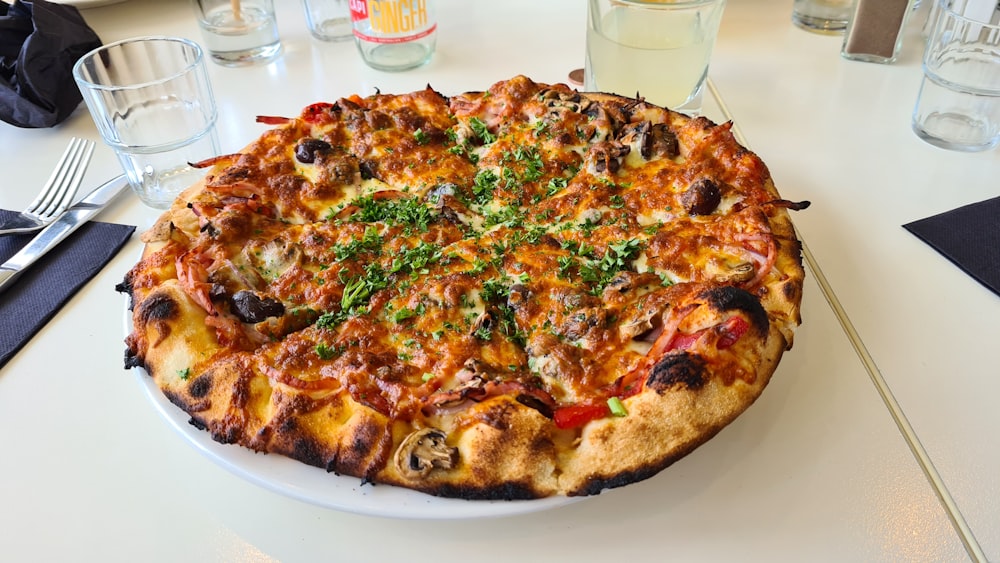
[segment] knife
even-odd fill
[[[94,190],[77,203],[73,205],[56,220],[40,232],[16,254],[0,266],[0,292],[4,291],[24,271],[78,228],[99,212],[129,185],[125,176],[121,175],[105,183]]]

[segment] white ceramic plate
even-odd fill
[[[469,501],[435,497],[407,489],[385,485],[362,485],[360,479],[332,474],[325,471],[279,455],[259,454],[240,446],[221,444],[212,440],[208,432],[200,430],[188,423],[189,416],[167,400],[144,370],[135,367],[134,372],[147,397],[159,413],[178,434],[205,456],[241,478],[278,493],[315,505],[343,511],[374,516],[417,519],[448,519],[498,517],[546,510],[579,501],[586,497],[554,497],[534,500],[514,501]],[[126,307],[125,316],[126,334],[132,331],[131,315]]]
[[[127,0],[50,0],[55,3],[69,5],[82,9],[90,8],[119,3],[126,1]]]

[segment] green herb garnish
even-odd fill
[[[627,411],[621,400],[617,397],[612,397],[607,400],[607,404],[610,410],[612,415],[618,417],[624,417],[628,415]]]
[[[470,119],[469,124],[476,136],[483,141],[484,144],[488,144],[492,143],[497,139],[496,135],[490,133],[486,124],[476,116]]]

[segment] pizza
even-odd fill
[[[649,478],[706,441],[751,405],[767,385],[798,324],[804,274],[789,212],[808,205],[781,199],[762,160],[735,140],[729,123],[717,124],[634,99],[543,84],[519,75],[482,91],[446,96],[430,88],[405,94],[378,93],[311,105],[296,117],[257,117],[267,130],[244,150],[195,164],[206,169],[206,178],[186,190],[143,237],[144,253],[117,289],[130,295],[131,331],[126,340],[126,367],[142,367],[164,395],[216,441],[289,458],[367,483],[404,487],[433,495],[471,499],[515,499],[588,495]]]

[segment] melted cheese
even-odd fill
[[[262,356],[308,383],[336,379],[373,407],[403,417],[420,417],[422,407],[478,378],[549,398],[553,405],[591,401],[642,363],[651,344],[620,335],[621,314],[646,297],[668,289],[648,279],[651,272],[674,284],[710,280],[749,260],[757,265],[767,250],[732,235],[737,230],[720,223],[736,206],[769,199],[760,168],[708,159],[696,162],[690,148],[721,132],[694,126],[675,127],[674,114],[644,105],[632,108],[631,120],[671,124],[686,158],[645,160],[636,144],[615,168],[598,168],[591,150],[597,143],[617,143],[610,113],[590,115],[539,95],[539,85],[517,78],[486,94],[466,94],[447,99],[430,90],[399,96],[379,95],[343,101],[279,128],[242,161],[217,170],[216,181],[195,205],[203,230],[188,235],[215,252],[237,255],[245,248],[267,249],[257,260],[268,272],[258,279],[220,276],[224,255],[206,262],[205,282],[220,285],[230,294],[246,288],[284,303],[286,316],[257,326]],[[745,173],[744,190],[728,189],[714,216],[690,218],[678,199],[691,181],[691,164],[702,174]],[[331,147],[330,159],[302,164],[288,147],[306,137],[325,140]],[[257,195],[241,203],[224,194],[238,179],[254,188]],[[476,185],[477,174],[490,169],[498,180],[490,190]],[[642,284],[613,286],[621,275],[644,276]],[[244,213],[245,225],[226,214]],[[304,223],[307,228],[290,230],[288,222]],[[267,174],[251,168],[254,157]],[[226,246],[211,237],[226,237]]]

